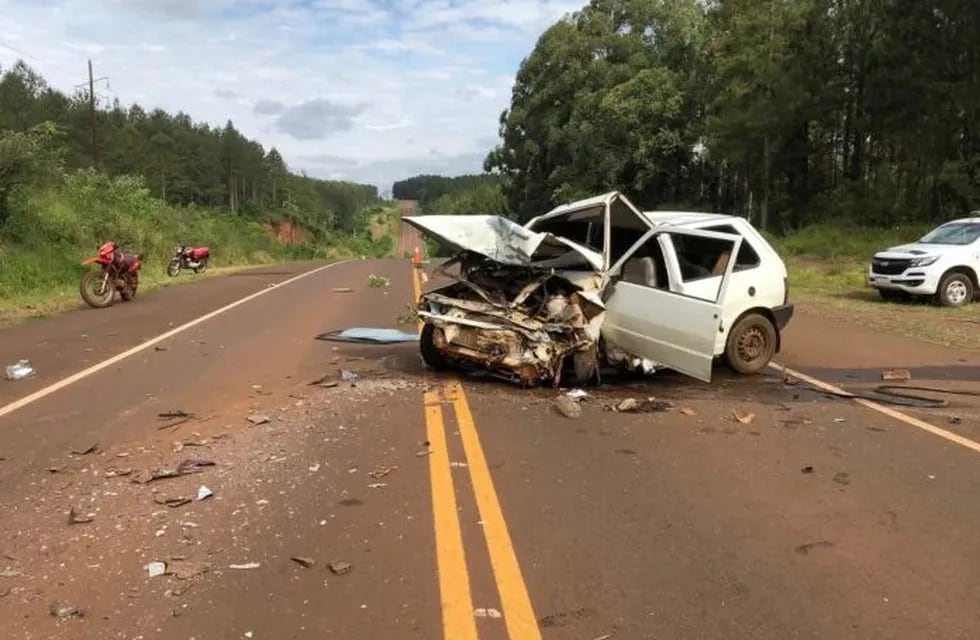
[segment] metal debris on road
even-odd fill
[[[566,418],[573,419],[581,417],[582,413],[582,409],[578,402],[564,395],[562,395],[555,399],[552,404],[555,411]]]
[[[962,423],[962,418],[961,418],[957,416],[950,416],[948,419],[948,423],[952,425],[958,425]]]
[[[194,415],[180,409],[174,409],[174,410],[158,413],[158,417],[162,419],[167,419],[190,418]]]
[[[833,542],[825,540],[802,544],[795,548],[796,552],[803,555],[808,555],[813,550],[821,548],[829,548],[834,546]]]
[[[81,456],[88,455],[94,453],[98,451],[98,441],[84,447],[72,448],[70,453]]]
[[[737,410],[733,412],[732,417],[739,423],[747,425],[752,423],[756,417],[754,413],[748,412],[742,412]]]
[[[349,287],[335,287],[331,290],[336,293],[349,293],[353,292],[353,289]]]
[[[911,372],[907,369],[891,369],[882,372],[881,379],[887,381],[902,381],[911,379]]]
[[[85,614],[81,608],[63,602],[57,601],[49,604],[49,611],[51,616],[61,619],[66,619],[76,617],[83,618]]]
[[[474,611],[474,617],[487,617],[497,619],[503,617],[500,611],[494,608],[476,608]]]
[[[158,562],[152,562],[145,566],[147,570],[149,578],[157,577],[165,574],[167,568],[165,563],[157,561]]]
[[[36,374],[32,366],[29,360],[23,359],[15,363],[6,367],[6,378],[13,381],[26,379]]]
[[[311,558],[299,556],[292,556],[291,559],[293,561],[305,568],[312,568],[316,562]]]
[[[201,485],[198,490],[196,501],[201,501],[211,497],[215,494],[211,491],[207,486]]]
[[[175,508],[189,504],[192,500],[186,497],[176,497],[160,498],[158,497],[153,499],[155,503],[167,506],[171,508]]]
[[[656,400],[655,398],[649,398],[642,400],[637,400],[634,398],[626,398],[617,404],[614,409],[618,412],[629,413],[641,413],[664,412],[668,411],[673,408],[673,404],[669,402]]]
[[[172,478],[199,472],[205,467],[216,465],[213,461],[197,459],[186,459],[179,464],[177,468],[168,468],[145,471],[140,472],[132,478],[132,482],[139,484],[144,484],[161,479]]]
[[[85,524],[93,522],[94,518],[91,513],[84,516],[79,515],[76,511],[73,505],[70,509],[68,516],[68,525]]]
[[[335,561],[328,564],[330,571],[337,575],[344,575],[350,573],[352,569],[351,563],[342,561]]]
[[[340,330],[334,330],[317,335],[315,339],[326,341],[383,344],[410,342],[418,342],[420,334],[413,332],[405,332],[397,329],[383,328],[354,327]]]
[[[268,415],[260,414],[252,414],[247,416],[247,420],[254,425],[258,425],[265,424],[271,421],[271,419]]]
[[[261,566],[259,562],[248,562],[250,563],[237,564],[233,564],[229,565],[229,569],[242,570],[247,570],[256,569]]]
[[[373,471],[369,472],[369,476],[373,478],[378,479],[382,478],[388,475],[399,468],[396,466],[389,466],[387,467],[380,467]]]

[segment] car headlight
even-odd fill
[[[924,257],[918,258],[912,260],[909,265],[911,267],[924,267],[929,266],[935,263],[939,258],[939,256],[928,256]]]

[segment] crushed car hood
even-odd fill
[[[476,253],[504,265],[543,268],[558,268],[579,265],[586,265],[599,272],[603,266],[603,258],[601,254],[567,239],[551,234],[531,231],[505,217],[489,215],[426,215],[401,218],[405,222],[455,250]]]

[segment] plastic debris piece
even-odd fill
[[[250,562],[246,563],[238,564],[233,564],[229,565],[229,569],[242,570],[247,570],[256,569],[261,566],[259,562]]]
[[[482,618],[487,617],[497,619],[503,617],[500,611],[494,608],[475,608],[474,613],[475,617],[480,617]]]
[[[68,524],[70,525],[91,523],[94,519],[92,515],[90,514],[83,516],[77,513],[74,507],[71,507],[69,512],[68,519]]]
[[[201,485],[198,490],[197,497],[197,501],[204,500],[214,495],[212,491],[208,487]]]
[[[690,408],[681,408],[680,411],[681,414],[687,416],[693,416],[697,415],[695,410]]]
[[[23,359],[15,363],[6,367],[6,378],[9,380],[20,380],[28,378],[36,374],[29,360]]]
[[[911,379],[911,372],[907,369],[890,369],[882,372],[881,379],[885,381],[905,381]]]
[[[358,374],[344,369],[340,369],[341,381],[348,382],[355,383],[359,378]]]
[[[49,611],[52,616],[61,619],[66,619],[74,617],[82,618],[85,614],[81,608],[63,602],[55,601],[49,607]]]
[[[335,287],[331,290],[336,293],[349,293],[353,292],[353,289],[349,287]]]
[[[384,288],[390,286],[390,279],[386,277],[372,274],[368,278],[368,283],[370,287],[375,288]]]
[[[387,486],[387,483],[371,483],[373,484],[368,484],[367,487],[373,489],[383,488]]]
[[[572,400],[579,401],[583,400],[590,396],[587,392],[581,389],[572,389],[563,394],[568,398]]]
[[[389,466],[387,467],[380,467],[371,472],[370,471],[368,475],[375,479],[379,479],[384,477],[388,475],[399,468],[396,466]]]
[[[271,419],[269,416],[262,414],[252,414],[247,416],[247,420],[251,423],[255,425],[259,425],[267,423],[271,421]]]
[[[333,330],[317,335],[315,339],[326,341],[363,343],[384,344],[412,342],[418,342],[420,337],[418,333],[409,332],[388,328],[354,327],[345,329]]]
[[[154,502],[158,504],[165,505],[171,508],[176,508],[190,503],[192,500],[186,497],[177,497],[159,498],[154,498]]]
[[[552,405],[555,411],[566,418],[573,419],[581,417],[582,413],[582,410],[578,402],[563,395],[554,400]]]
[[[162,562],[150,562],[146,567],[148,572],[148,576],[151,578],[163,575],[166,573],[166,564]]]
[[[311,558],[300,556],[292,556],[291,559],[293,561],[305,568],[312,568],[316,562]]]
[[[735,410],[732,415],[735,420],[740,423],[747,425],[752,423],[756,417],[754,413],[748,412],[743,412]]]
[[[328,565],[331,572],[337,575],[344,575],[350,573],[352,569],[351,563],[342,561],[333,561]]]
[[[77,455],[88,455],[94,453],[98,451],[98,442],[95,442],[88,445],[81,447],[72,448],[70,453]]]

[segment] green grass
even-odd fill
[[[822,316],[866,327],[882,332],[955,348],[980,349],[980,305],[971,305],[958,309],[939,308],[926,300],[903,303],[886,303],[867,284],[867,268],[872,254],[888,247],[915,241],[931,229],[930,225],[886,229],[836,225],[818,225],[784,238],[771,239],[783,256],[789,272],[790,294],[803,313],[818,313]]]

